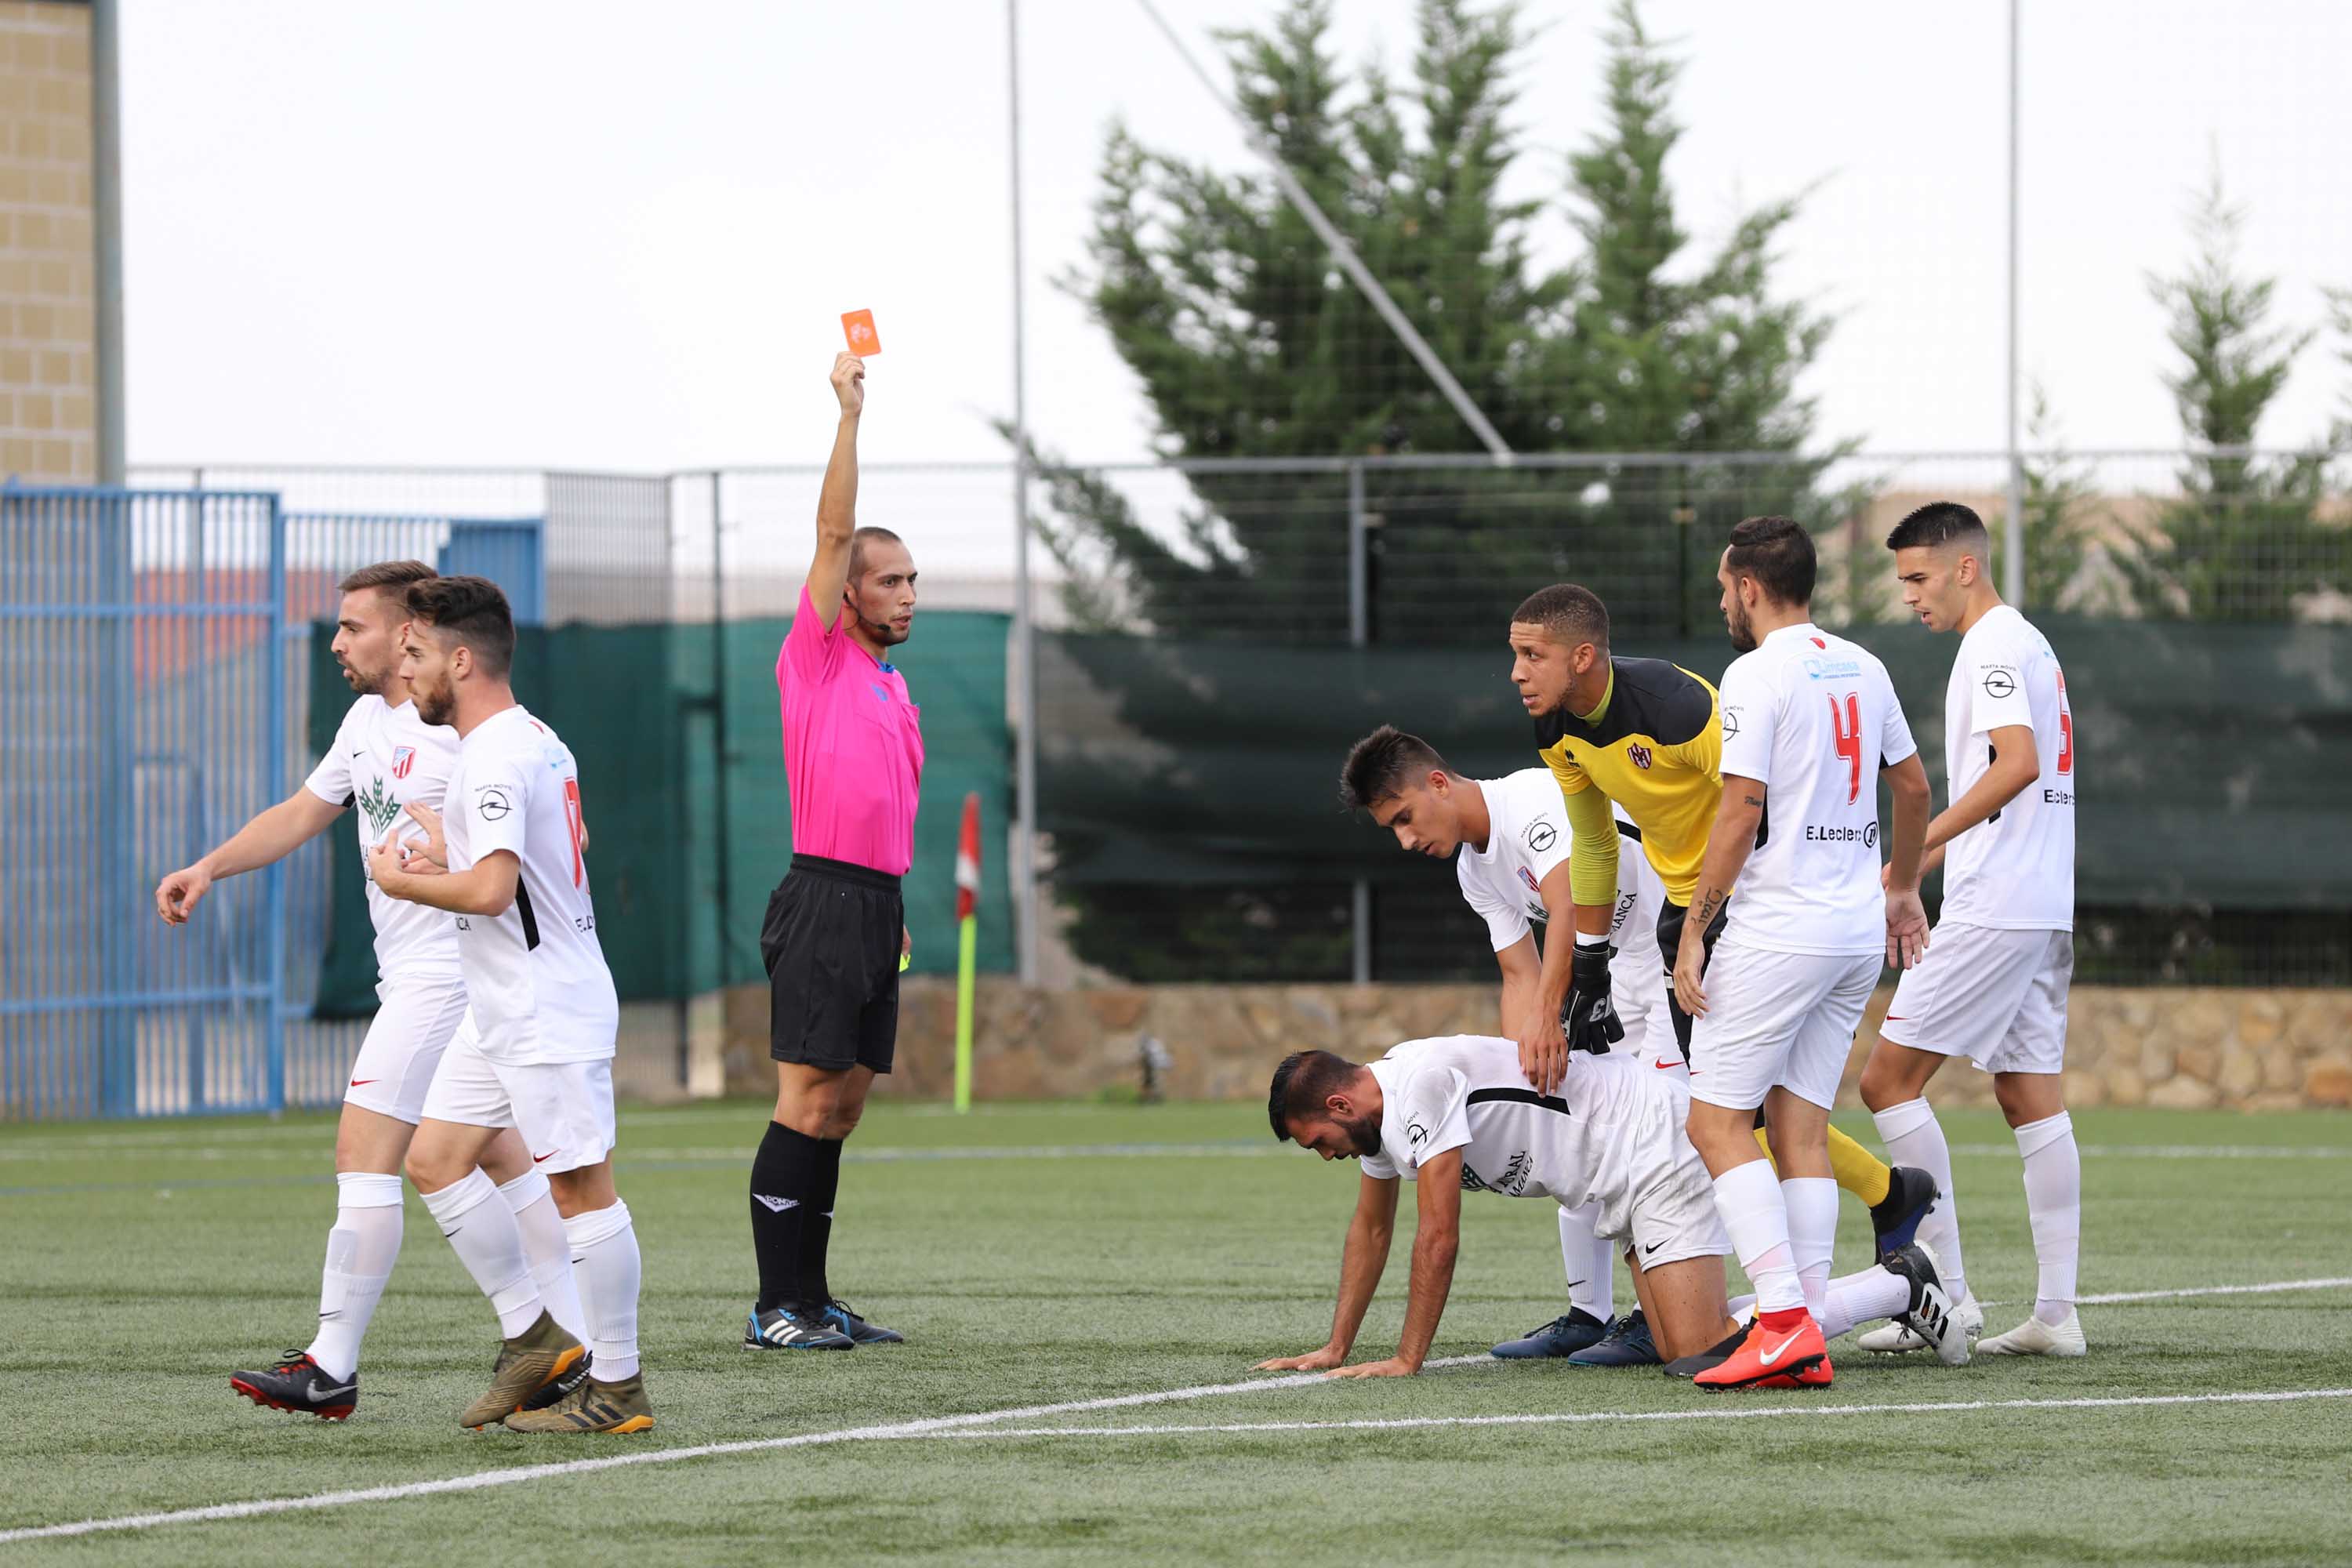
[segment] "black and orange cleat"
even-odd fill
[[[1722,1364],[1698,1373],[1692,1379],[1696,1386],[1716,1390],[1763,1387],[1827,1386],[1833,1378],[1823,1338],[1817,1322],[1802,1308],[1764,1314]]]
[[[260,1405],[293,1413],[312,1415],[328,1421],[345,1421],[355,1410],[358,1390],[357,1375],[339,1382],[328,1376],[305,1351],[289,1349],[278,1363],[268,1369],[233,1373],[229,1381],[233,1391]]]

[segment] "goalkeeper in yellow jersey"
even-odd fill
[[[1514,680],[1536,730],[1540,755],[1559,784],[1571,829],[1575,942],[1546,944],[1537,1006],[1529,1011],[1517,1041],[1528,1079],[1546,1093],[1559,1082],[1570,1048],[1603,1050],[1623,1036],[1611,1000],[1609,930],[1617,881],[1620,835],[1612,819],[1612,801],[1638,828],[1641,848],[1665,888],[1656,929],[1677,1045],[1687,1061],[1692,1024],[1674,993],[1671,970],[1721,796],[1722,715],[1714,686],[1667,660],[1612,658],[1607,609],[1598,596],[1578,584],[1554,584],[1531,595],[1515,612],[1509,629]],[[1869,1207],[1880,1255],[1908,1244],[1938,1190],[1927,1172],[1887,1165],[1832,1127],[1828,1139],[1836,1183]],[[1710,955],[1727,918],[1719,911],[1702,936]],[[1759,823],[1759,843],[1771,828]]]

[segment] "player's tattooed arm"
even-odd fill
[[[1285,1371],[1324,1371],[1341,1366],[1349,1353],[1389,1257],[1400,1183],[1397,1178],[1360,1177],[1358,1202],[1343,1253],[1339,1295],[1330,1337],[1324,1345],[1303,1355],[1274,1358],[1256,1363],[1255,1370]]]
[[[1726,773],[1721,801],[1673,963],[1675,1002],[1691,1017],[1704,1016],[1707,1009],[1702,982],[1705,961],[1705,933],[1724,910],[1738,879],[1752,851],[1769,795],[1762,781]]]
[[[1463,1154],[1457,1147],[1423,1160],[1416,1173],[1417,1228],[1412,1251],[1408,1310],[1396,1355],[1387,1360],[1336,1369],[1332,1377],[1379,1377],[1412,1375],[1425,1362],[1448,1296],[1457,1255]]]

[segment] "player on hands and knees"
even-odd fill
[[[1688,1095],[1684,1084],[1625,1055],[1575,1054],[1549,1096],[1528,1087],[1513,1040],[1471,1035],[1407,1042],[1365,1067],[1321,1050],[1291,1055],[1277,1067],[1269,1089],[1268,1117],[1277,1140],[1292,1140],[1328,1159],[1361,1160],[1357,1205],[1343,1251],[1338,1302],[1328,1340],[1311,1352],[1259,1363],[1262,1370],[1329,1370],[1341,1376],[1411,1375],[1425,1360],[1453,1281],[1463,1190],[1544,1198],[1591,1211],[1600,1233],[1627,1245],[1637,1291],[1662,1352],[1679,1361],[1700,1356],[1737,1330],[1727,1301],[1723,1257],[1731,1250],[1713,1202],[1704,1167],[1681,1130]],[[1395,1357],[1345,1366],[1387,1258],[1401,1178],[1416,1181],[1418,1214],[1406,1320]],[[1842,1282],[1841,1307],[1873,1316],[1941,1299],[1931,1262],[1916,1248],[1889,1257],[1885,1267]]]
[[[1713,1176],[1724,1223],[1759,1295],[1754,1329],[1696,1382],[1709,1388],[1827,1384],[1832,1374],[1822,1332],[1837,1211],[1826,1139],[1829,1111],[1882,960],[1908,968],[1927,935],[1916,888],[1929,786],[1885,667],[1864,647],[1815,627],[1809,616],[1817,567],[1810,535],[1787,518],[1751,518],[1734,528],[1718,573],[1727,631],[1739,652],[1722,685],[1723,791],[1673,973],[1681,1007],[1693,1017],[1689,1135]],[[1878,851],[1877,773],[1893,787],[1894,820],[1883,892]],[[1729,919],[1710,967],[1700,933],[1728,905]],[[1769,1121],[1771,1161],[1764,1159],[1751,1131],[1759,1106]]]
[[[257,1404],[340,1421],[356,1407],[361,1345],[401,1247],[404,1227],[400,1171],[433,1074],[467,1007],[454,929],[446,915],[392,900],[371,883],[367,894],[379,972],[379,1007],[350,1072],[336,1138],[337,1213],[329,1235],[315,1339],[271,1366],[233,1373],[231,1388]],[[395,560],[361,568],[342,580],[332,653],[357,697],[306,784],[197,862],[164,878],[156,890],[157,911],[166,924],[184,924],[216,879],[274,864],[356,806],[359,853],[390,832],[418,832],[405,807],[439,808],[458,744],[454,731],[419,718],[401,670],[407,589],[436,574],[423,563]],[[484,1155],[503,1180],[527,1176],[530,1165],[519,1138],[509,1132]],[[530,1231],[539,1240],[534,1268],[569,1267],[559,1228],[548,1242],[551,1221]]]
[[[654,1426],[639,1363],[636,1326],[642,1265],[630,1211],[614,1188],[610,1157],[617,1139],[611,1072],[618,1020],[616,992],[599,944],[587,868],[578,765],[559,736],[515,700],[509,680],[515,633],[504,595],[485,579],[458,575],[412,589],[405,669],[424,718],[454,726],[461,741],[444,815],[419,813],[432,838],[422,852],[387,842],[371,853],[371,872],[386,895],[453,914],[471,1009],[430,1086],[407,1167],[428,1208],[499,1317],[502,1342],[490,1387],[460,1415],[460,1425],[539,1432],[641,1432]],[[521,1229],[481,1161],[508,1128],[526,1141],[533,1175],[550,1188],[577,1273],[565,1272],[556,1289],[577,1289],[588,1342],[564,1327],[547,1289],[528,1266]],[[586,1358],[587,1375],[562,1393],[559,1384]]]
[[[1612,802],[1639,828],[1641,850],[1665,890],[1655,929],[1662,970],[1670,971],[1679,950],[1691,897],[1723,793],[1719,764],[1724,737],[1716,689],[1700,677],[1664,660],[1612,658],[1607,611],[1596,595],[1576,584],[1555,584],[1528,597],[1509,627],[1514,681],[1535,724],[1539,753],[1558,780],[1577,843],[1572,867],[1578,968],[1571,975],[1561,942],[1545,953],[1540,995],[1568,1000],[1564,1024],[1540,1007],[1518,1026],[1531,1079],[1539,1088],[1570,1034],[1588,1046],[1598,1032],[1588,1020],[1604,1015],[1613,970],[1606,958],[1621,847],[1611,815]],[[1890,1167],[1841,1132],[1830,1129],[1832,1169],[1837,1183],[1868,1207],[1881,1253],[1906,1243],[1935,1194],[1925,1172]],[[1690,1022],[1669,990],[1668,1004],[1679,1048],[1688,1057]],[[1703,953],[1711,952],[1727,919],[1721,910],[1702,926]]]
[[[1429,742],[1384,725],[1355,744],[1342,767],[1342,806],[1367,812],[1409,852],[1454,859],[1462,897],[1486,922],[1501,974],[1499,1034],[1517,1037],[1525,1011],[1536,1003],[1542,959],[1535,929],[1572,930],[1570,877],[1573,844],[1557,784],[1547,768],[1529,768],[1497,780],[1478,781],[1453,773]],[[1527,1335],[1493,1347],[1504,1358],[1564,1357],[1578,1365],[1654,1364],[1658,1359],[1640,1309],[1612,1321],[1615,1244],[1596,1235],[1589,1210],[1563,1205],[1558,1217],[1570,1310]],[[1620,1046],[1630,1058],[1680,1078],[1685,1070],[1664,1009],[1664,989],[1653,933],[1663,889],[1647,860],[1637,855],[1620,858],[1621,891],[1612,901],[1613,1004],[1627,1031]],[[1616,830],[1630,835],[1638,831],[1621,819]]]
[[[1927,865],[1945,865],[1946,897],[1928,952],[1901,981],[1862,1078],[1861,1091],[1891,1152],[1933,1172],[1945,1193],[1919,1229],[1943,1259],[1964,1320],[1983,1321],[1967,1291],[1947,1143],[1924,1090],[1947,1058],[1965,1056],[1988,1073],[2020,1149],[2040,1279],[2034,1310],[2023,1324],[1978,1347],[1986,1353],[2082,1356],[2086,1345],[2074,1308],[2081,1187],[2079,1156],[2061,1093],[2068,994],[2073,966],[2075,747],[2063,671],[2045,637],[2001,599],[1992,583],[1990,536],[1976,512],[1954,502],[1934,502],[1906,516],[1888,537],[1906,604],[1932,632],[1958,632],[1961,640],[1948,685],[1945,737],[1949,802],[1926,830]],[[1895,1329],[1864,1338],[1866,1349],[1916,1349],[1916,1340]]]
[[[840,413],[816,510],[816,547],[794,617],[776,661],[793,846],[790,870],[770,898],[761,945],[772,991],[771,1051],[779,1075],[776,1105],[751,1166],[749,1202],[760,1289],[742,1336],[746,1349],[839,1349],[903,1341],[897,1331],[867,1321],[834,1295],[826,1269],[844,1144],[858,1123],[875,1077],[892,1068],[901,963],[909,947],[899,880],[910,868],[923,754],[919,713],[888,653],[910,636],[918,576],[906,546],[888,530],[856,527],[857,437],[865,395],[863,362],[844,353],[830,374]]]

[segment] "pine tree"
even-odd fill
[[[2352,532],[2317,519],[2328,462],[2341,448],[2342,431],[2315,449],[2271,458],[2227,450],[2252,447],[2262,420],[2314,332],[2270,326],[2275,280],[2243,277],[2237,256],[2245,214],[2229,203],[2217,168],[2191,214],[2198,255],[2182,275],[2149,278],[2150,291],[2169,315],[2168,337],[2183,362],[2167,379],[2187,437],[2194,449],[2179,475],[2181,497],[2160,512],[2155,537],[2137,559],[2126,563],[2135,597],[2145,613],[2201,619],[2273,620],[2292,618],[2303,595],[2352,586]]]

